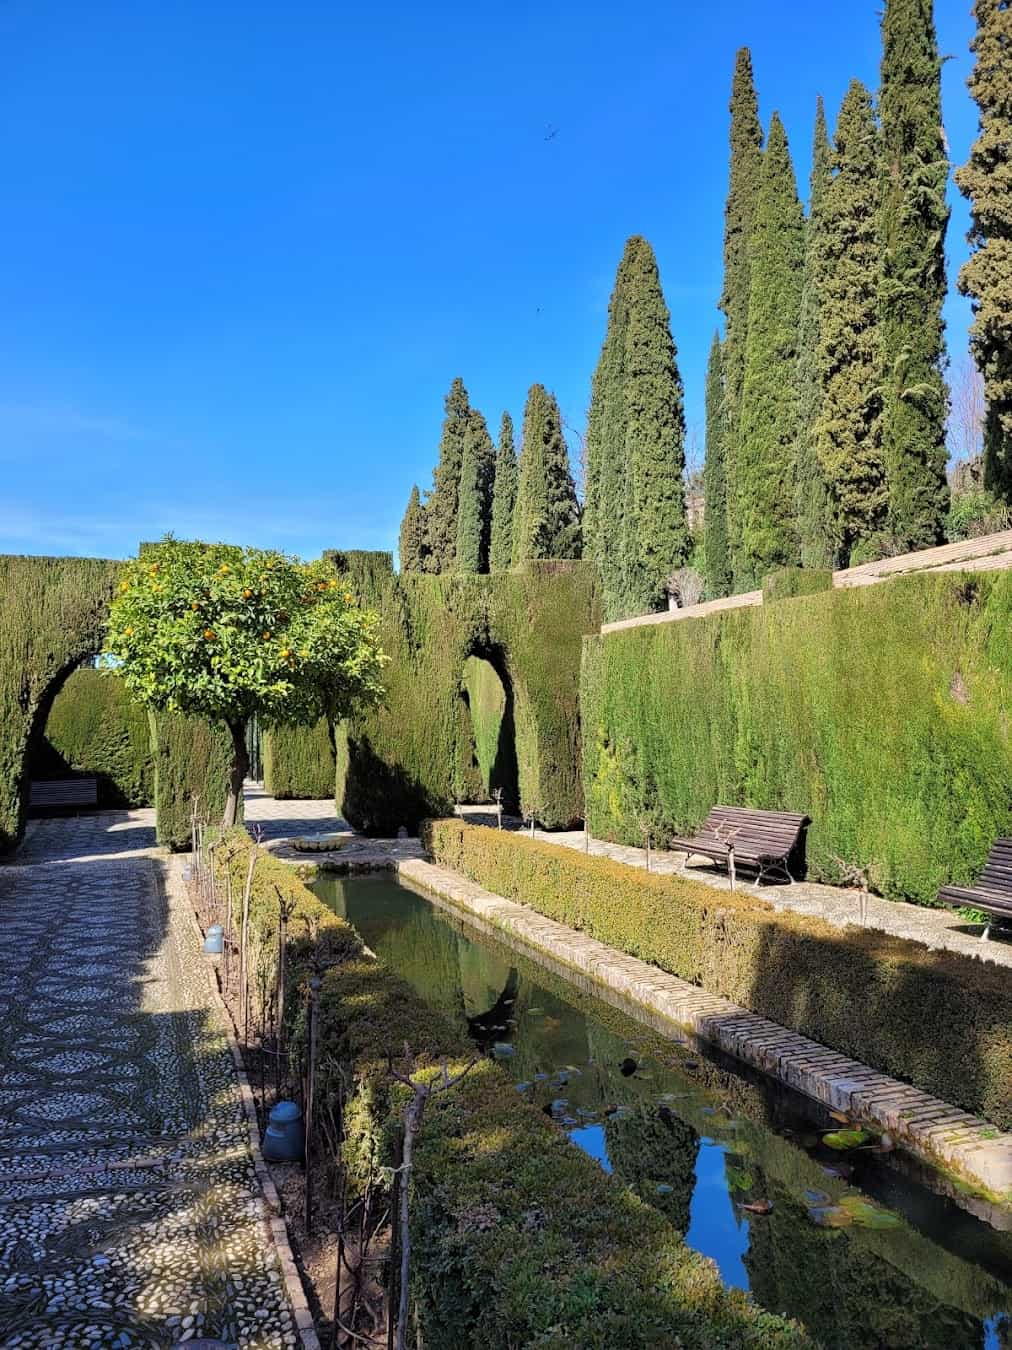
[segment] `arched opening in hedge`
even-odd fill
[[[479,647],[467,654],[463,666],[460,693],[469,714],[472,736],[472,761],[478,780],[478,800],[489,802],[501,799],[504,810],[512,814],[519,810],[519,777],[516,744],[513,689],[504,653],[495,647]]]

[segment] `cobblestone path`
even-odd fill
[[[169,1347],[205,1338],[249,1350],[297,1346],[298,1336],[256,1180],[240,1091],[225,1029],[210,992],[192,921],[183,902],[170,903],[162,886],[151,811],[132,811],[41,822],[13,863],[0,867],[0,1347]]]

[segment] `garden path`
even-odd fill
[[[0,867],[0,1346],[21,1350],[61,1347],[161,1347],[218,1341],[245,1350],[276,1350],[299,1344],[299,1334],[255,1168],[244,1104],[223,1015],[212,991],[192,915],[178,889],[165,890],[152,812],[140,810],[38,822],[13,862]]]

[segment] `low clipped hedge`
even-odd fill
[[[331,726],[327,719],[322,718],[311,726],[281,726],[264,731],[262,741],[264,790],[276,799],[326,799],[334,796],[336,773],[335,743]]]
[[[120,678],[87,665],[71,674],[55,699],[46,722],[44,739],[34,750],[30,771],[32,778],[59,777],[74,773],[93,775],[97,780],[99,805],[131,808],[154,804],[154,769],[148,711],[132,700]]]
[[[623,864],[509,833],[448,819],[428,823],[424,837],[434,859],[493,892],[523,904],[837,1050],[982,1116],[1003,1129],[1012,1128],[1012,992],[1006,969],[954,953],[937,951],[867,928],[838,929],[818,919],[781,911],[746,893],[721,891],[684,878],[646,873]]]
[[[918,574],[868,586],[839,589],[675,623],[638,627],[585,640],[581,684],[584,786],[590,830],[598,838],[641,844],[644,814],[677,836],[695,831],[715,804],[808,813],[812,820],[807,839],[808,877],[838,883],[844,864],[866,868],[873,889],[888,897],[932,905],[942,884],[971,885],[996,837],[1012,834],[1012,572],[971,574]]]
[[[411,1211],[413,1252],[412,1291],[418,1325],[427,1350],[456,1350],[464,1344],[499,1350],[535,1345],[560,1350],[647,1350],[664,1344],[694,1350],[798,1350],[813,1344],[797,1324],[759,1309],[741,1291],[725,1289],[713,1262],[690,1249],[662,1216],[608,1176],[539,1111],[521,1101],[496,1063],[484,1059],[453,1090],[430,1100],[416,1145]],[[345,1072],[346,1157],[352,1179],[394,1162],[393,1144],[407,1092],[388,1077],[388,1056],[400,1060],[408,1040],[419,1072],[461,1071],[474,1052],[442,1013],[425,1005],[406,982],[364,954],[357,932],[318,901],[289,866],[260,851],[254,875],[250,928],[277,943],[277,885],[295,906],[289,925],[293,979],[298,982],[311,968],[325,968],[320,999],[318,1091],[326,1096],[329,1073]],[[231,867],[236,919],[252,843],[238,828],[224,835],[218,868]],[[290,1001],[294,1030],[299,1030],[301,999]]]

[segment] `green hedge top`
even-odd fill
[[[951,952],[937,951],[867,928],[838,929],[816,918],[780,911],[745,892],[728,893],[684,878],[655,874],[511,833],[465,824],[456,818],[428,823],[425,838],[435,860],[494,892],[568,925],[867,1064],[983,1116],[1002,1128],[1012,1128],[1012,991],[1005,969]]]
[[[931,904],[944,883],[969,884],[979,871],[995,838],[1012,833],[1012,573],[915,575],[865,587],[836,590],[679,623],[627,630],[585,641],[581,691],[585,793],[591,830],[597,837],[641,843],[640,817],[649,803],[672,835],[694,831],[714,804],[804,812],[813,819],[808,834],[809,877],[834,882],[842,876],[839,861],[867,868],[872,888],[889,897]]]
[[[793,567],[781,569],[769,574],[762,580],[763,603],[817,593],[831,589],[833,585],[833,573],[831,569]]]

